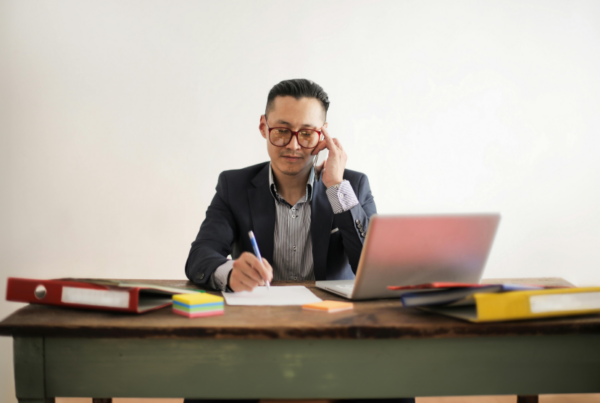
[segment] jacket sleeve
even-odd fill
[[[334,227],[339,228],[342,236],[343,247],[353,272],[356,273],[363,245],[371,216],[377,213],[374,199],[372,195],[367,175],[362,174],[356,184],[351,182],[359,202],[356,206],[347,211],[334,215]]]
[[[207,210],[205,219],[201,225],[198,235],[192,244],[185,268],[185,273],[189,280],[200,285],[207,285],[208,280],[216,269],[227,261],[227,256],[231,254],[232,245],[238,228],[230,204],[226,176],[222,172],[218,180],[215,195]]]

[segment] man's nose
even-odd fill
[[[296,135],[292,135],[292,137],[290,141],[286,147],[287,148],[294,150],[297,150],[301,148],[298,142],[297,137]]]

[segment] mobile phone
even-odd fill
[[[329,151],[328,149],[323,149],[325,150],[321,150],[318,154],[314,156],[313,161],[313,167],[316,167],[320,165],[327,159]],[[320,180],[320,172],[317,176],[316,174],[316,180]]]
[[[329,151],[328,149],[323,149],[325,150],[321,150],[318,154],[313,157],[313,164],[314,166],[318,166],[320,165],[327,159]]]
[[[316,167],[320,165],[327,159],[329,152],[329,150],[325,148],[326,149],[321,150],[318,154],[313,157],[313,167]],[[324,136],[322,134],[321,136],[321,140],[323,140]]]

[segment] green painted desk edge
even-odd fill
[[[15,377],[19,399],[30,399],[59,396],[66,397],[88,396],[139,397],[266,398],[382,398],[409,396],[425,396],[586,393],[600,393],[600,380],[597,369],[600,365],[600,335],[571,335],[567,336],[467,338],[383,340],[257,340],[109,339],[15,338]],[[238,387],[231,388],[230,379],[235,379]]]

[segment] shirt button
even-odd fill
[[[297,249],[297,248],[294,244],[293,249],[295,252]]]

